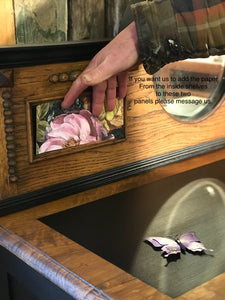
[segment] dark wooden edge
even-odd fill
[[[95,40],[87,40],[61,44],[38,45],[20,46],[5,46],[7,47],[0,46],[0,69],[39,65],[48,64],[68,62],[87,60],[89,60],[109,42],[108,38],[107,40],[93,41]]]
[[[0,225],[0,246],[4,247],[7,250],[33,269],[46,278],[61,289],[74,298],[78,300],[89,300],[93,299],[106,300],[112,300],[112,298],[107,295],[80,277],[61,265],[57,262],[15,234],[4,227]]]
[[[79,178],[61,183],[23,194],[7,198],[0,201],[0,217],[14,212],[19,211],[45,203],[60,199],[61,198],[69,196],[85,191],[118,181],[156,169],[167,165],[175,163],[214,151],[225,148],[225,138],[222,138],[188,147],[180,150],[176,150],[168,153],[145,159],[131,163],[118,167]]]

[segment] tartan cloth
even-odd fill
[[[207,57],[211,55],[220,55],[225,54],[225,0],[149,0],[143,1],[133,0],[131,3],[131,9],[133,13],[136,25],[139,42],[139,56],[146,70],[149,74],[153,74],[167,63],[188,58],[192,58]]]

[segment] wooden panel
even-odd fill
[[[15,44],[15,36],[14,17],[13,4],[13,0],[1,0],[0,3],[0,26],[1,30],[0,41],[0,45],[11,45]]]
[[[39,162],[30,164],[28,152],[28,137],[27,132],[29,128],[30,124],[27,120],[26,104],[30,101],[58,99],[63,98],[71,83],[69,82],[63,82],[53,83],[49,81],[49,75],[61,72],[69,72],[76,69],[81,71],[87,64],[86,62],[73,63],[20,68],[14,70],[14,87],[12,93],[12,97],[15,132],[16,158],[16,165],[18,181],[16,184],[18,194],[24,193],[73,179],[78,178],[138,161],[144,159],[184,148],[224,137],[224,124],[225,102],[208,118],[203,121],[194,123],[184,123],[176,120],[166,113],[160,104],[150,104],[145,100],[150,98],[154,100],[156,96],[153,88],[149,89],[139,89],[139,82],[135,82],[135,78],[140,78],[144,79],[149,77],[142,68],[130,72],[128,92],[126,101],[127,105],[126,122],[126,141],[109,146],[106,145],[98,148],[88,149],[76,154],[71,148],[63,153],[66,154],[57,158],[53,156],[49,159],[43,160]],[[15,195],[15,189],[9,191],[8,196]],[[2,187],[7,186],[6,182],[2,182]],[[142,100],[141,105],[137,103],[137,100]]]
[[[69,0],[69,24],[68,28],[69,32],[69,40],[76,41],[74,40],[93,39],[102,39],[105,35],[104,30],[105,32],[105,9],[104,0],[85,0],[87,1],[79,0]]]
[[[106,0],[105,2],[106,10],[105,15],[106,13],[106,36],[109,37],[115,37],[118,33],[120,29],[121,21],[123,17],[127,6],[128,6],[129,2],[129,0]]]
[[[16,40],[18,44],[28,44],[33,43],[37,44],[41,43],[58,42],[67,41],[67,2],[58,0],[38,0],[40,1],[32,0],[14,0],[15,13],[16,27]]]

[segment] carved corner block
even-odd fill
[[[14,83],[13,76],[13,70],[0,70],[0,88],[6,88],[13,87]]]
[[[17,181],[16,168],[16,155],[15,151],[14,130],[14,126],[12,108],[12,104],[11,99],[12,93],[11,88],[6,88],[8,89],[3,89],[2,94],[3,104],[4,122],[5,128],[6,146],[7,150],[8,166],[9,180],[12,184],[13,183]]]

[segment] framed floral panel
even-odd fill
[[[62,99],[28,101],[27,108],[30,118],[28,118],[29,136],[30,161],[39,160],[48,156],[53,157],[73,151],[80,151],[101,145],[106,143],[120,141],[125,138],[124,115],[124,99],[116,99],[116,104],[113,111],[106,111],[105,104],[100,115],[95,117],[91,112],[91,91],[81,94],[80,97],[75,100],[73,105],[67,109],[63,109],[61,106]]]

